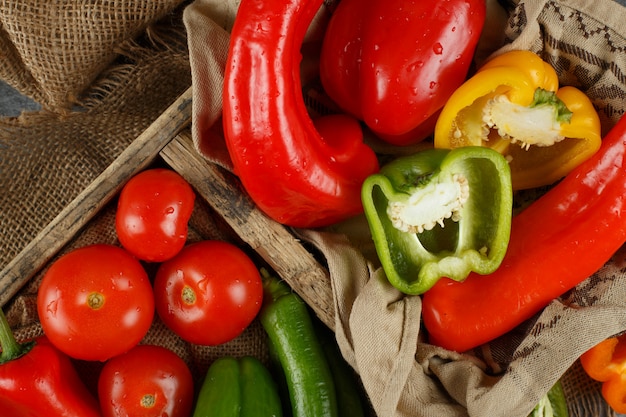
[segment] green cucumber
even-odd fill
[[[335,384],[339,414],[340,416],[361,417],[365,417],[365,410],[361,393],[359,382],[353,369],[344,358],[340,351],[335,338],[334,333],[320,322],[316,322],[315,329],[331,369]]]
[[[219,358],[211,364],[203,381],[195,407],[193,417],[282,417],[281,402],[276,385],[268,369],[256,358],[248,356],[239,359],[230,356]]]
[[[287,284],[269,274],[266,270],[262,270],[264,290],[264,301],[259,317],[282,368],[287,382],[293,417],[338,417],[338,409],[334,381],[329,365],[317,336],[306,304]]]
[[[284,417],[292,417],[292,410],[288,385],[287,380],[275,347],[270,339],[268,337],[267,342],[270,366],[269,368],[272,375],[277,384],[279,394],[281,398],[283,408],[282,409]]]
[[[569,415],[566,398],[561,383],[559,379],[540,401],[529,415],[529,417],[568,417]]]

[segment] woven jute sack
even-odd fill
[[[0,78],[50,111],[63,112],[80,103],[80,97],[86,88],[91,85],[98,75],[116,59],[124,43],[135,38],[155,22],[163,18],[180,4],[183,0],[117,1],[78,2],[69,0],[1,0],[0,5]]]
[[[150,31],[143,33],[118,48],[119,60],[107,67],[85,92],[81,108],[63,115],[45,110],[25,113],[16,118],[1,118],[0,123],[0,224],[3,240],[0,256],[0,266],[4,267],[13,258],[68,204],[114,161],[117,156],[169,106],[191,83],[185,32],[181,17],[183,4],[176,13],[164,20],[152,25]]]
[[[186,32],[182,17],[186,3],[182,3],[165,18],[153,23],[151,27],[120,47],[117,52],[121,58],[109,65],[85,91],[85,97],[79,110],[71,110],[61,115],[49,111],[25,112],[16,118],[0,118],[0,230],[3,240],[0,256],[0,271],[4,271],[57,215],[91,184],[182,94],[192,85]],[[116,202],[114,197],[74,236],[63,236],[63,230],[55,232],[68,243],[13,296],[2,307],[19,341],[43,335],[37,314],[37,291],[43,275],[55,260],[76,248],[97,243],[120,245],[114,229]],[[183,341],[171,331],[155,316],[153,324],[141,343],[164,346],[178,354],[190,367],[198,389],[210,363],[218,357],[252,355],[267,362],[267,348],[263,329],[256,320],[240,337],[228,343],[213,347],[192,345]],[[256,256],[202,198],[197,198],[189,227],[189,242],[211,239],[227,240]],[[89,388],[96,394],[98,374],[104,363],[74,360],[80,375]],[[162,159],[158,158],[149,166],[167,166]],[[155,273],[155,265],[145,265],[150,277]]]
[[[498,340],[466,353],[452,352],[426,343],[420,323],[421,299],[417,296],[404,296],[389,285],[377,260],[367,225],[362,216],[323,230],[292,230],[298,237],[312,244],[325,260],[329,269],[334,299],[336,336],[345,357],[359,374],[377,415],[383,417],[498,416],[525,417],[558,379],[563,382],[572,416],[607,416],[613,414],[600,397],[598,386],[583,373],[577,360],[582,353],[605,338],[626,330],[626,265],[622,254],[618,253],[600,270],[577,287],[553,302],[533,318]],[[600,115],[603,133],[607,132],[625,112],[626,28],[623,24],[626,11],[619,3],[608,0],[517,1],[505,10],[501,36],[491,37],[492,45],[480,45],[482,59],[512,49],[532,50],[556,68],[562,85],[574,85],[589,95]],[[238,5],[237,1],[195,0],[186,11],[194,95],[193,132],[196,147],[206,158],[227,168],[230,162],[220,133],[221,91],[229,35]],[[335,2],[325,2],[305,42],[318,42]],[[312,98],[306,85],[303,93],[305,101]],[[394,153],[393,149],[378,147],[377,152]],[[488,2],[489,7],[500,7],[496,2]],[[206,47],[207,39],[211,39],[211,48]]]

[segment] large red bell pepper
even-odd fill
[[[0,356],[0,408],[2,417],[101,417],[98,403],[80,379],[69,358],[57,349],[43,336],[33,341],[21,344],[16,341],[3,313],[0,309],[0,345],[2,349]]]
[[[394,144],[403,145],[418,142],[433,132],[438,113],[449,97],[466,78],[485,20],[486,8],[484,0],[438,0],[420,1],[398,0],[341,0],[331,18],[324,37],[320,60],[320,75],[325,91],[343,110],[362,120],[382,138]]]
[[[423,296],[423,319],[432,343],[455,351],[465,351],[503,335],[544,308],[550,301],[568,291],[601,268],[626,241],[626,117],[622,117],[602,141],[600,150],[572,171],[557,185],[513,218],[508,250],[498,270],[488,275],[471,274],[463,283],[445,279],[441,280]]]
[[[306,30],[322,4],[322,0],[242,0],[231,33],[230,48],[225,70],[225,82],[223,94],[223,123],[226,142],[235,171],[249,195],[261,210],[278,222],[295,227],[313,227],[327,225],[362,212],[360,189],[364,178],[378,170],[377,158],[373,151],[363,143],[362,131],[357,119],[340,115],[322,119],[314,124],[307,112],[302,95],[299,67],[301,56],[300,51]]]

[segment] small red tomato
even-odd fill
[[[56,260],[46,272],[39,287],[37,300],[39,317],[44,332],[56,347],[70,356],[78,359],[103,361],[127,351],[138,343],[150,328],[154,314],[154,298],[149,278],[139,261],[123,249],[112,245],[96,244],[71,251]]]
[[[149,262],[161,262],[171,258],[182,249],[187,239],[188,225],[194,206],[195,194],[188,182],[173,170],[162,168],[155,168],[140,172],[128,181],[121,191],[118,202],[116,216],[116,230],[120,243],[130,252],[140,259]]]
[[[209,240],[187,245],[180,253],[170,260],[160,265],[154,281],[154,290],[157,313],[168,327],[186,341],[200,345],[218,345],[231,340],[239,335],[252,321],[260,310],[263,294],[262,282],[258,269],[246,253],[235,245],[223,241]]]
[[[178,355],[164,347],[152,345],[138,345],[127,352],[110,359],[103,367],[98,380],[98,396],[103,417],[139,416],[144,417],[189,417],[193,406],[194,387],[191,373],[187,365]]]

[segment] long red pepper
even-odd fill
[[[2,349],[0,356],[0,414],[4,417],[101,417],[99,406],[95,398],[88,390],[79,377],[69,358],[58,350],[43,336],[33,341],[21,344],[16,341],[3,313],[0,309],[0,345]]]
[[[248,194],[261,210],[278,222],[297,227],[313,227],[327,225],[362,212],[360,196],[361,184],[366,177],[379,169],[375,153],[363,143],[363,135],[357,120],[343,115],[331,116],[316,128],[306,109],[302,95],[300,72],[301,48],[306,30],[322,4],[322,0],[242,0],[231,33],[230,49],[226,65],[223,98],[224,135],[234,168]]]
[[[423,296],[423,318],[431,343],[451,350],[465,351],[501,336],[537,313],[552,300],[574,287],[602,267],[626,241],[626,117],[622,117],[603,140],[600,150],[568,175],[559,183],[513,219],[509,246],[501,267],[490,275],[471,275],[462,283],[442,279]]]

